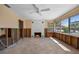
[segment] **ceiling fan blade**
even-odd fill
[[[32,4],[36,11],[39,11],[39,8],[34,4]]]
[[[10,8],[12,7],[7,4],[4,4],[6,7]]]
[[[40,16],[41,14],[39,8],[34,4],[32,4],[36,11],[36,14],[37,12]]]

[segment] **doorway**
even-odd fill
[[[21,20],[19,20],[19,29],[20,35],[19,33],[20,38],[23,38],[23,21]]]

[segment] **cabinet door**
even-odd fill
[[[65,39],[66,43],[71,44],[71,39],[69,35],[66,35],[66,41]]]
[[[71,43],[73,47],[78,48],[77,41],[78,43],[78,38],[74,37],[71,37],[72,40]]]

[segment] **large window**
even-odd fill
[[[66,33],[70,32],[69,31],[69,19],[68,18],[61,21],[61,32]]]
[[[79,15],[77,15],[70,18],[70,32],[73,33],[77,32],[78,34],[79,30]]]
[[[54,23],[49,23],[48,28],[49,26],[49,31],[53,31],[54,30],[56,32],[69,33],[79,33],[79,15],[75,15],[75,16],[70,17],[66,19],[61,20],[63,21],[58,20],[53,24]]]

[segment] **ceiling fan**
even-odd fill
[[[31,5],[35,8],[35,12],[39,14],[40,16],[41,14],[41,12],[50,11],[50,8],[43,9],[41,10],[34,4]],[[32,13],[34,13],[33,11]]]

